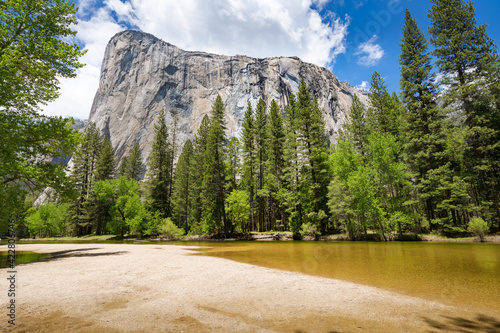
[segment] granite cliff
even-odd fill
[[[119,160],[138,140],[145,160],[150,152],[156,119],[161,109],[165,109],[167,114],[167,123],[171,121],[171,111],[175,109],[179,113],[180,144],[193,137],[204,115],[210,112],[211,105],[219,93],[225,103],[228,126],[228,137],[239,135],[245,110],[249,101],[255,106],[260,97],[269,105],[273,98],[284,108],[287,104],[289,95],[298,91],[300,79],[304,78],[312,93],[317,95],[320,107],[323,111],[327,129],[332,141],[336,141],[336,132],[343,124],[345,115],[349,110],[354,93],[358,94],[362,100],[366,102],[366,94],[344,82],[340,82],[331,71],[313,64],[306,63],[295,57],[279,57],[259,59],[239,55],[235,56],[228,56],[197,52],[184,51],[147,33],[129,30],[117,34],[108,43],[102,64],[99,88],[96,94],[89,117],[105,135],[109,135]]]

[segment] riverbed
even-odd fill
[[[51,253],[51,257],[42,261],[17,266],[16,294],[17,314],[16,331],[21,332],[208,332],[419,332],[467,331],[472,332],[496,332],[500,327],[500,315],[498,307],[490,307],[487,302],[479,307],[474,303],[455,301],[448,302],[443,295],[436,298],[406,292],[392,286],[375,286],[375,280],[351,282],[347,276],[323,276],[320,271],[312,272],[326,262],[338,260],[341,252],[354,251],[349,256],[353,262],[371,257],[374,276],[382,272],[395,272],[396,248],[363,248],[364,244],[355,245],[351,251],[341,247],[323,248],[323,243],[296,243],[300,246],[288,248],[279,244],[262,245],[242,243],[221,243],[197,244],[205,248],[202,255],[194,255],[193,246],[154,244],[139,245],[125,244],[17,244],[18,250]],[[432,251],[414,250],[405,247],[405,257],[431,252],[426,261],[431,263]],[[461,253],[435,260],[444,263],[452,257],[464,258],[465,254],[477,250],[465,249]],[[267,264],[251,258],[260,252],[259,258],[274,258]],[[5,317],[0,322],[0,331],[10,329]],[[8,281],[2,277],[0,285],[1,290],[8,290]],[[4,293],[0,307],[6,309],[7,301]],[[349,266],[339,266],[334,270],[349,271]],[[495,273],[498,261],[489,264]],[[6,276],[8,269],[1,269],[0,274]],[[351,277],[363,273],[362,268],[357,274],[349,273]],[[491,253],[497,254],[498,248],[492,248]],[[276,267],[278,261],[283,263],[283,267]],[[479,267],[486,263],[479,259]],[[420,261],[415,261],[413,266],[417,267]],[[230,261],[223,256],[233,256]]]

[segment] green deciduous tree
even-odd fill
[[[57,117],[47,117],[37,113],[41,106],[57,98],[59,87],[58,77],[73,77],[81,65],[77,60],[84,52],[80,51],[78,45],[68,41],[77,33],[72,29],[77,23],[75,14],[78,9],[67,1],[56,0],[52,1],[7,0],[0,2],[0,162],[0,203],[7,219],[0,222],[4,223],[16,213],[27,190],[33,191],[49,186],[59,192],[68,190],[68,182],[63,165],[50,163],[53,157],[70,155],[77,144],[77,134],[70,129],[73,120]]]
[[[58,204],[54,202],[52,202],[42,205],[37,208],[30,208],[27,213],[26,222],[30,235],[41,237],[46,237],[61,236],[66,234],[68,230],[68,208],[69,204]]]
[[[245,223],[249,217],[249,211],[250,207],[249,203],[248,192],[240,190],[233,190],[227,198],[227,203],[226,212],[228,213],[228,217],[231,218],[234,224],[234,228],[245,231]]]
[[[119,179],[100,181],[95,184],[95,192],[97,200],[110,203],[110,208],[111,220],[107,228],[113,233],[123,236],[128,231],[132,232],[137,232],[143,235],[151,228],[148,223],[151,218],[148,214],[145,207],[140,199],[138,183],[134,180],[128,180],[124,177],[120,177]]]
[[[83,53],[77,44],[68,42],[77,33],[72,27],[78,23],[75,15],[77,10],[73,3],[65,0],[8,0],[0,2],[0,78],[0,106],[7,110],[14,110],[25,113],[38,110],[40,105],[58,98],[58,77],[75,77],[76,69],[83,66],[77,61]]]

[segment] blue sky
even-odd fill
[[[150,33],[185,50],[210,52],[228,55],[242,54],[254,57],[287,56],[297,56],[304,60],[330,69],[338,78],[360,88],[367,88],[373,71],[378,71],[386,81],[389,90],[399,92],[399,63],[400,43],[405,11],[407,7],[425,32],[430,22],[427,16],[431,3],[427,0],[181,0],[79,0],[75,2],[79,9],[77,16],[80,22],[75,28],[78,32],[75,41],[88,51],[81,60],[88,65],[79,70],[76,78],[61,80],[61,98],[45,107],[48,115],[71,116],[82,119],[88,118],[93,99],[98,87],[100,67],[107,42],[117,32],[127,29],[135,29]],[[498,45],[500,41],[500,22],[498,18],[500,0],[476,0],[475,4],[477,24],[488,23],[487,33]]]

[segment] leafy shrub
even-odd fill
[[[303,237],[310,237],[316,239],[320,234],[321,233],[317,230],[317,226],[311,223],[307,223],[303,224],[300,231],[300,235]]]
[[[170,239],[175,239],[179,238],[184,235],[184,230],[180,228],[179,228],[172,222],[170,218],[167,218],[162,220],[160,228],[160,231],[163,236],[166,237]]]
[[[481,218],[479,217],[474,217],[469,221],[467,230],[475,234],[476,235],[480,238],[481,242],[485,242],[485,236],[489,231],[488,223]]]

